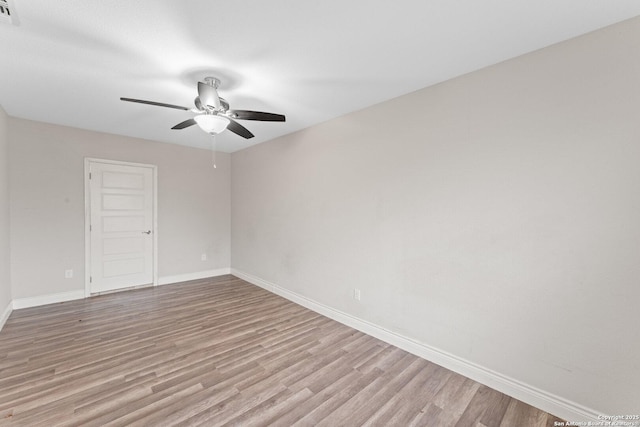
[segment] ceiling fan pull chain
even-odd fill
[[[212,164],[214,169],[218,168],[217,167],[216,162],[216,135],[214,134],[210,134],[211,136],[211,144],[212,160]]]

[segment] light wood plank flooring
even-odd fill
[[[232,276],[110,294],[77,301],[13,311],[0,335],[0,425],[51,426],[273,425],[366,426],[551,426],[559,419],[480,384],[336,322]]]

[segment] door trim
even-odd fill
[[[90,228],[91,209],[90,202],[90,188],[89,175],[91,163],[100,163],[114,165],[119,165],[151,168],[152,172],[153,190],[152,188],[153,200],[153,218],[152,222],[153,250],[153,287],[158,286],[158,266],[157,259],[158,255],[157,234],[157,165],[120,161],[88,157],[84,159],[84,169],[85,225],[85,286],[84,293],[86,298],[91,296],[90,275],[91,271],[91,251]]]

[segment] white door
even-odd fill
[[[154,166],[102,162],[88,159],[89,225],[89,294],[149,284],[154,283],[154,243],[155,173]]]

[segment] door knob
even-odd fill
[[[151,234],[151,230],[147,230],[149,231],[142,231],[143,234],[149,234],[147,235]]]

